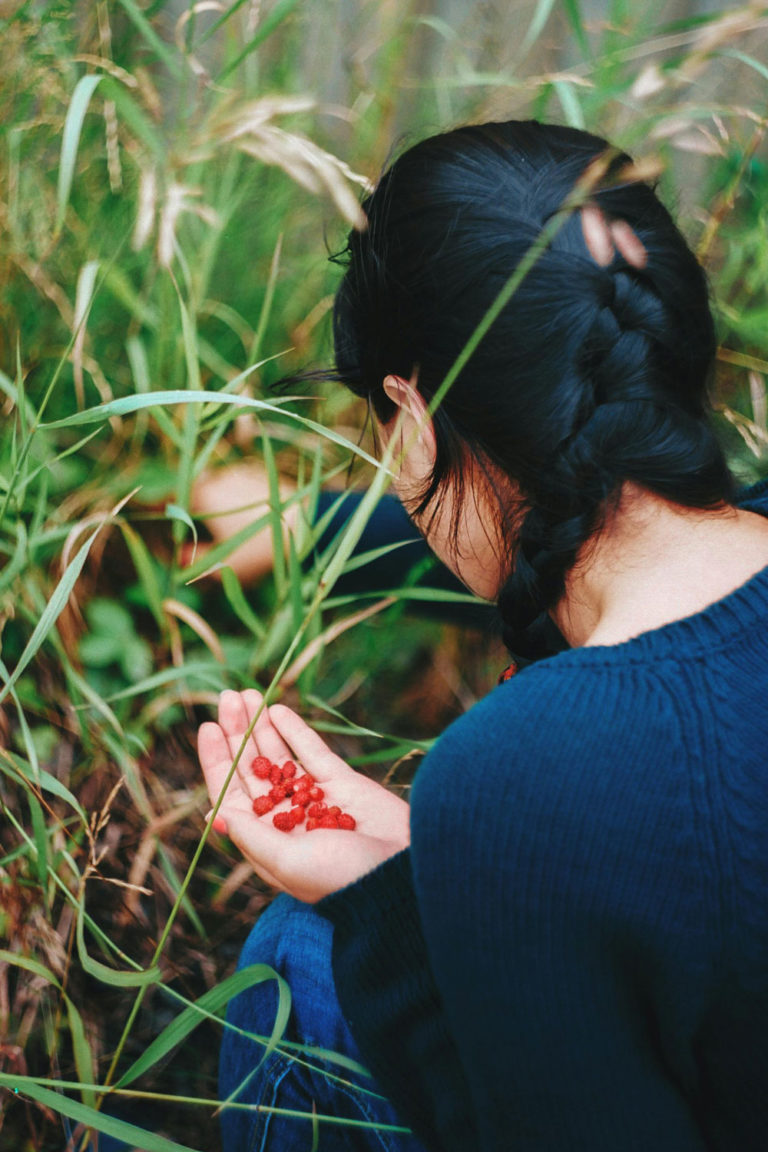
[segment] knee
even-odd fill
[[[313,959],[323,968],[329,961],[332,941],[332,927],[312,907],[286,894],[280,894],[260,916],[249,934],[238,962],[238,969],[255,964],[267,964],[289,982],[312,966]]]

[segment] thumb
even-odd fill
[[[222,808],[213,823],[214,829],[227,835],[254,869],[266,882],[275,887],[283,889],[283,885],[277,878],[280,858],[288,846],[286,833],[279,831],[269,823],[237,808]]]

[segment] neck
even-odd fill
[[[567,577],[564,595],[551,615],[571,647],[615,644],[700,611],[737,588],[768,564],[768,519],[727,505],[706,511],[681,507],[631,483],[625,483],[619,503],[601,531],[585,544]]]

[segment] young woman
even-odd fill
[[[400,462],[396,491],[432,548],[470,589],[498,604],[510,649],[525,665],[447,729],[420,766],[408,805],[344,764],[294,712],[278,704],[262,712],[218,820],[262,877],[285,892],[256,924],[242,963],[267,962],[285,974],[294,996],[288,1040],[344,1052],[369,1066],[391,1105],[337,1064],[335,1080],[316,1070],[321,1056],[270,1054],[228,1029],[222,1059],[222,1091],[265,1111],[224,1111],[225,1152],[310,1148],[311,1124],[284,1114],[290,1110],[378,1122],[382,1127],[319,1125],[319,1147],[504,1152],[755,1152],[766,1147],[768,1111],[768,486],[738,497],[706,413],[715,341],[703,273],[651,188],[632,178],[628,159],[589,134],[530,121],[462,128],[424,141],[396,160],[365,205],[369,228],[352,234],[334,316],[337,377],[370,403],[384,444],[396,435]],[[356,830],[279,831],[251,808],[264,786],[249,770],[257,753],[279,762],[293,756],[357,822]],[[429,401],[510,276],[596,158],[602,155],[608,170],[582,207],[567,216],[430,418]],[[200,756],[212,800],[217,799],[241,738],[261,702],[257,692],[221,697],[218,722],[200,728]],[[233,1002],[229,1021],[246,1032],[271,1032],[277,994],[265,984]]]

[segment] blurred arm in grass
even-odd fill
[[[391,590],[409,585],[465,594],[468,588],[435,556],[395,495],[383,496],[355,549],[354,555],[398,545],[372,561],[342,576],[334,587],[341,596]],[[246,461],[206,472],[197,480],[192,493],[192,513],[204,523],[211,541],[197,545],[197,559],[213,547],[223,543],[268,512],[270,495],[267,469],[258,461]],[[257,584],[271,573],[273,566],[273,536],[268,523],[228,555],[225,563],[232,568],[244,586]],[[485,630],[495,621],[495,608],[483,602],[449,602],[438,600],[414,600],[410,605],[420,616]],[[317,542],[316,551],[322,553],[344,527],[365,493],[353,491],[339,506]],[[279,486],[284,538],[296,530],[303,508],[298,501],[290,502],[297,485],[281,476]],[[340,490],[322,490],[314,514],[317,523],[336,501]],[[190,563],[193,550],[190,546],[183,560]]]

